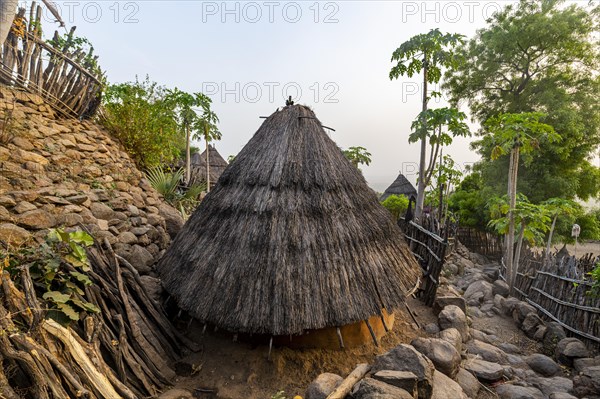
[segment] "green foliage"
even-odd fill
[[[198,199],[201,193],[206,190],[206,183],[195,184],[188,187],[183,187],[182,182],[184,171],[182,167],[174,172],[167,172],[162,168],[157,166],[147,169],[146,176],[152,187],[159,192],[168,203],[180,211],[184,217],[199,204]]]
[[[592,271],[588,273],[589,279],[591,280],[592,284],[591,288],[585,293],[588,295],[595,298],[599,298],[600,296],[600,262],[598,262]]]
[[[468,125],[464,122],[467,118],[465,114],[454,108],[442,107],[444,108],[430,109],[421,112],[413,122],[411,126],[412,133],[409,136],[409,143],[415,143],[423,139],[428,139],[431,146],[438,144],[443,146],[452,144],[453,137],[461,136],[465,137],[470,135],[470,131]]]
[[[594,213],[589,212],[587,213],[582,213],[576,216],[575,222],[579,225],[581,229],[581,233],[578,240],[600,240],[600,222]]]
[[[466,62],[447,72],[444,87],[449,92],[451,105],[466,101],[474,118],[481,123],[501,113],[542,112],[548,114],[543,121],[552,126],[563,139],[559,142],[541,142],[534,162],[520,166],[519,189],[535,203],[554,197],[586,199],[597,194],[600,188],[600,171],[590,163],[590,157],[600,144],[600,109],[597,105],[597,94],[600,90],[600,76],[598,72],[600,48],[597,39],[598,14],[577,5],[562,5],[563,1],[549,0],[527,0],[506,7],[491,17],[487,26],[458,51]],[[497,195],[503,192],[508,168],[507,159],[491,159],[496,144],[481,140],[475,147],[484,158],[475,168],[482,174],[485,186],[490,186]]]
[[[518,194],[517,199],[516,206],[513,210],[516,225],[521,226],[523,238],[527,240],[532,245],[543,243],[544,235],[549,229],[551,220],[546,208],[540,205],[532,204],[523,194]],[[507,216],[510,208],[507,197],[493,197],[488,202],[488,208],[492,219],[488,225],[500,234],[506,234],[508,231],[508,220]]]
[[[106,89],[103,101],[103,111],[99,117],[99,122],[103,125],[121,142],[140,168],[148,168],[171,162],[175,159],[181,148],[185,147],[185,136],[179,128],[176,106],[167,89],[150,80],[147,76],[144,81],[139,81],[110,85]]]
[[[390,80],[397,79],[401,76],[406,76],[411,77],[416,74],[420,74],[423,69],[427,67],[427,81],[430,83],[439,83],[442,73],[442,68],[454,68],[458,66],[461,61],[459,57],[456,57],[452,50],[457,46],[463,42],[464,35],[456,34],[442,33],[437,29],[433,29],[426,34],[421,34],[417,35],[400,45],[393,53],[391,61],[396,63],[389,73]]]
[[[475,171],[465,177],[448,199],[449,206],[449,210],[456,214],[457,218],[462,226],[475,228],[486,231],[490,218],[486,205],[487,199],[493,196],[490,187],[484,187],[481,174]]]
[[[409,204],[409,200],[406,196],[402,195],[391,195],[385,199],[381,204],[392,214],[395,220],[397,220],[406,213]]]
[[[354,166],[358,168],[360,164],[364,164],[368,166],[371,161],[371,153],[367,151],[366,147],[358,146],[353,146],[355,147],[350,147],[346,150],[342,150],[344,155]]]
[[[93,284],[87,273],[91,270],[85,249],[93,244],[93,238],[83,231],[68,232],[61,229],[51,229],[44,243],[37,248],[23,248],[5,257],[5,265],[11,274],[18,274],[21,267],[29,267],[36,290],[46,302],[49,307],[48,316],[64,324],[80,320],[80,312],[96,313],[100,311],[95,305],[85,300],[85,287]]]
[[[46,42],[60,52],[66,54],[80,54],[84,55],[78,61],[80,65],[84,67],[95,76],[100,78],[100,80],[104,80],[104,73],[101,69],[98,63],[98,57],[93,55],[94,49],[93,45],[87,38],[83,37],[73,36],[71,34],[57,35],[52,39]]]

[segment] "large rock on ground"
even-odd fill
[[[523,322],[528,314],[533,313],[537,313],[537,310],[531,305],[525,302],[521,301],[521,302],[517,303],[514,308],[512,314],[514,320],[520,326]]]
[[[417,338],[412,341],[411,344],[415,349],[430,359],[433,363],[436,369],[451,378],[455,377],[460,365],[461,359],[460,353],[455,348],[453,345],[446,341],[438,338]]]
[[[589,396],[591,397],[596,396],[596,397],[600,396],[600,366],[592,366],[594,367],[589,367],[581,371],[580,374],[573,379],[573,390],[575,395],[581,398]]]
[[[483,360],[479,359],[470,359],[464,363],[464,368],[470,372],[481,381],[486,382],[494,382],[500,380],[504,375],[504,368],[500,365]]]
[[[434,374],[433,393],[431,399],[446,399],[450,398],[455,399],[468,399],[461,386],[456,382],[442,373],[436,370]]]
[[[480,384],[476,377],[471,373],[463,368],[460,368],[455,378],[457,382],[462,388],[466,395],[470,398],[477,398],[478,393],[480,389]]]
[[[545,377],[550,377],[558,374],[561,370],[560,366],[549,357],[542,354],[533,354],[525,358],[526,362],[532,370]]]
[[[427,399],[431,397],[433,388],[433,374],[435,369],[433,363],[426,357],[417,351],[413,346],[402,344],[384,354],[377,356],[371,370],[373,373],[384,370],[407,371],[414,373],[417,377],[417,382],[419,397]]]
[[[589,351],[583,343],[583,342],[576,338],[564,338],[558,342],[555,351],[555,356],[558,362],[567,366],[572,367],[573,365],[573,360],[579,358],[585,358],[589,356]]]
[[[26,230],[13,224],[9,223],[0,224],[0,241],[1,241],[11,246],[20,246],[25,243],[31,239],[31,234]]]
[[[352,392],[352,398],[357,399],[413,399],[413,395],[402,389],[368,377],[360,381]]]
[[[307,388],[305,394],[305,399],[326,399],[329,394],[332,393],[343,380],[341,376],[331,373],[323,373],[318,376]]]
[[[484,280],[480,280],[474,282],[470,284],[464,293],[465,302],[470,303],[470,300],[477,296],[480,302],[484,302],[493,299],[493,286],[488,282]],[[476,295],[481,292],[484,295]]]
[[[437,297],[434,303],[433,308],[434,313],[437,314],[447,306],[452,305],[458,306],[466,315],[466,305],[465,300],[463,297],[448,295]]]
[[[544,395],[540,390],[533,387],[528,387],[520,386],[509,384],[503,384],[496,387],[496,392],[500,399],[544,399]]]
[[[469,338],[469,329],[466,316],[464,312],[458,307],[454,305],[449,305],[444,308],[440,313],[438,317],[438,323],[441,329],[443,330],[451,328],[456,328],[460,332],[463,342],[466,342]]]
[[[466,346],[467,352],[473,354],[481,356],[484,360],[495,363],[507,364],[507,357],[506,353],[497,347],[493,345],[477,340],[473,340],[468,342]]]
[[[543,343],[544,351],[548,354],[554,354],[557,345],[562,339],[566,338],[566,334],[562,326],[556,322],[550,322],[546,324],[546,330],[543,337]]]
[[[563,377],[556,376],[549,378],[542,378],[542,377],[530,379],[530,383],[535,387],[541,390],[544,395],[548,396],[553,393],[557,393],[562,392],[571,393],[573,390],[573,381],[567,378]]]
[[[17,224],[29,229],[33,229],[38,230],[50,228],[54,227],[56,224],[56,218],[49,213],[41,209],[37,209],[26,212],[22,214],[17,217]]]
[[[529,338],[534,338],[539,326],[544,326],[545,324],[543,320],[535,313],[529,313],[524,319],[520,327],[525,333]]]
[[[494,282],[492,292],[493,296],[498,295],[505,298],[508,297],[509,293],[510,293],[510,289],[508,285],[505,281],[499,279]]]
[[[372,376],[372,378],[394,386],[402,389],[410,393],[414,397],[416,398],[418,394],[417,387],[417,377],[414,373],[407,371],[403,371],[384,370],[376,372]],[[308,397],[305,399],[309,399]]]
[[[180,231],[184,224],[184,221],[180,213],[174,208],[164,203],[161,203],[158,208],[159,210],[159,214],[165,219],[166,229],[171,239],[174,239],[178,232]]]
[[[459,331],[455,328],[449,328],[439,332],[439,338],[449,343],[454,346],[459,354],[462,350],[463,343],[462,341],[462,337]]]

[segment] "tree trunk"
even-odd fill
[[[508,277],[508,283],[511,290],[513,289],[516,276],[515,266],[513,262],[514,258],[515,229],[514,210],[516,203],[517,179],[518,171],[519,148],[515,146],[511,151],[510,159],[508,185],[509,206],[508,217],[508,232],[506,238],[506,254],[505,258]]]
[[[545,252],[545,262],[547,262],[549,256],[550,248],[556,223],[558,215],[558,214],[554,216],[551,227],[549,233],[548,239]]]
[[[514,278],[514,283],[512,284],[516,283],[516,279],[519,269],[519,265],[520,257],[522,246],[524,236],[525,224],[523,221],[521,224],[521,228],[519,234],[518,240],[517,247],[516,251],[514,255],[514,259],[513,263],[515,272],[514,273],[515,277]]]
[[[208,137],[205,137],[206,141],[206,173],[207,193],[210,192],[210,173],[209,154],[210,147],[209,144]]]
[[[12,26],[13,21],[17,11],[18,0],[0,0],[0,46],[3,45],[9,33]]]
[[[191,164],[190,143],[190,128],[186,126],[186,164],[185,181],[186,185],[189,185],[191,178]]]
[[[427,139],[426,135],[421,140],[421,145],[419,169],[417,195],[415,211],[415,215],[414,217],[417,223],[421,223],[425,194],[425,187],[426,153]],[[427,79],[428,77],[428,68],[425,62],[423,72],[423,91],[422,110],[423,112],[427,110],[428,96],[427,97],[428,85]],[[424,121],[423,125],[423,129],[427,129]]]

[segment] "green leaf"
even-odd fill
[[[99,313],[100,309],[95,305],[89,302],[85,302],[74,298],[71,302],[75,305],[84,310],[90,312],[95,313]]]
[[[70,281],[67,281],[65,284],[66,287],[71,290],[71,291],[83,296],[85,293],[78,285]]]
[[[70,240],[83,245],[87,247],[93,245],[93,239],[90,235],[83,231],[79,230],[74,232],[70,233]]]
[[[83,283],[87,286],[92,285],[92,281],[90,279],[88,275],[74,271],[73,271],[69,273],[71,275],[77,279],[79,281]]]
[[[77,321],[80,319],[79,314],[71,305],[64,303],[60,303],[58,304],[57,305],[58,309],[73,321]]]
[[[50,291],[45,293],[44,293],[42,297],[46,300],[50,300],[56,304],[60,304],[65,303],[71,299],[71,294],[64,294],[60,292],[56,291]]]

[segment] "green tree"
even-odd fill
[[[187,93],[176,88],[169,91],[169,99],[175,105],[177,112],[179,125],[185,135],[185,181],[187,185],[190,181],[191,177],[191,146],[192,130],[197,129],[202,118],[196,112],[195,108],[200,107],[206,111],[210,109],[211,99],[202,93]]]
[[[535,163],[522,167],[521,189],[536,203],[552,197],[573,198],[577,196],[583,199],[596,195],[600,188],[600,172],[590,164],[590,158],[600,142],[600,109],[597,101],[600,84],[598,69],[600,54],[597,36],[598,14],[577,5],[563,6],[564,1],[548,0],[522,0],[518,4],[510,5],[491,17],[487,26],[481,30],[458,51],[466,61],[447,72],[443,88],[447,90],[452,104],[467,103],[474,118],[482,123],[491,117],[503,113],[542,112],[549,114],[544,121],[553,126],[563,139],[559,145],[550,142],[542,143]],[[507,175],[510,164],[507,159],[491,159],[491,148],[480,144],[477,148],[483,157],[477,168],[481,173],[485,184],[500,194],[502,177]]]
[[[552,223],[549,230],[546,248],[545,251],[545,255],[546,259],[549,256],[550,248],[557,220],[559,216],[569,216],[574,215],[577,210],[577,204],[572,201],[560,198],[550,198],[541,204],[546,210],[548,214],[552,219]]]
[[[448,200],[451,190],[460,183],[463,174],[450,155],[440,155],[440,160],[433,172],[433,176],[435,176],[436,180],[432,194],[433,200],[432,202],[438,209],[439,214],[438,219],[442,225],[445,225],[448,214]]]
[[[505,244],[505,258],[510,287],[513,288],[517,272],[513,260],[515,233],[515,217],[514,212],[517,196],[517,183],[519,160],[521,154],[525,155],[526,164],[531,163],[532,159],[531,153],[539,146],[541,141],[548,141],[552,142],[559,141],[560,137],[551,126],[540,122],[539,119],[546,115],[539,113],[528,113],[512,114],[508,113],[489,118],[485,124],[485,128],[489,133],[481,140],[493,145],[492,155],[494,159],[506,154],[510,154],[510,165],[508,175],[508,187],[507,194],[509,201],[509,206],[507,218],[508,222]]]
[[[219,120],[217,116],[210,108],[210,102],[209,104],[203,108],[203,113],[194,126],[197,133],[194,135],[194,139],[204,138],[206,145],[206,178],[207,192],[210,192],[210,169],[209,142],[222,139],[222,135],[217,126]]]
[[[429,95],[428,84],[434,84],[440,81],[442,74],[442,68],[455,69],[459,64],[459,58],[455,56],[454,49],[463,42],[463,35],[455,34],[444,34],[435,28],[426,34],[418,34],[400,45],[393,53],[391,61],[396,63],[389,73],[390,80],[397,79],[401,76],[411,77],[417,74],[423,73],[423,84],[422,113],[426,112],[428,108]],[[419,220],[421,216],[425,197],[425,184],[427,140],[424,136],[421,141],[418,187],[415,214],[415,219]],[[441,94],[432,91],[432,96]]]
[[[103,108],[98,117],[99,122],[104,126],[120,141],[139,167],[144,169],[164,163],[171,162],[177,155],[184,142],[185,137],[181,135],[178,127],[175,106],[168,98],[168,92],[166,88],[150,81],[148,77],[143,81],[138,81],[109,85],[105,90],[103,98]]]
[[[368,166],[371,162],[371,153],[367,151],[366,147],[358,146],[354,146],[342,151],[344,155],[354,166],[358,168],[360,164],[364,164]]]
[[[391,195],[385,199],[382,204],[393,216],[396,221],[407,211],[409,203],[409,199],[403,195]]]
[[[430,147],[429,160],[426,164],[424,173],[419,175],[419,183],[423,175],[424,177],[423,189],[427,189],[429,185],[436,166],[436,161],[441,148],[451,144],[454,137],[461,136],[465,137],[470,135],[470,131],[465,121],[466,115],[454,108],[445,108],[429,109],[420,113],[418,117],[414,120],[411,126],[412,132],[409,136],[409,143],[414,143],[419,141],[428,143]]]

